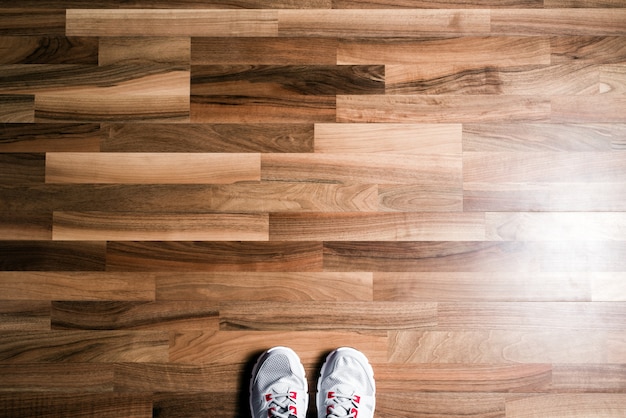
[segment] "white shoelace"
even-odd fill
[[[358,403],[354,394],[350,395],[346,395],[335,391],[333,398],[326,399],[325,403],[327,408],[327,418],[353,418],[357,416],[358,412]]]
[[[269,413],[271,418],[286,418],[297,417],[296,413],[293,412],[297,410],[296,407],[296,400],[292,397],[293,391],[285,393],[276,393],[272,394],[272,398],[268,406]]]

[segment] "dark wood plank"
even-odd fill
[[[300,271],[322,271],[322,245],[318,242],[110,242],[107,248],[107,270],[112,271]]]
[[[376,395],[376,413],[382,416],[407,416],[415,414],[415,416],[440,416],[448,418],[461,418],[468,415],[479,418],[505,418],[505,403],[504,396],[499,394],[479,393],[444,393],[404,392],[396,393],[392,391],[383,392]]]
[[[96,211],[161,213],[165,211],[181,213],[196,213],[227,212],[244,213],[299,211],[375,211],[378,207],[377,185],[355,183],[345,184],[286,182],[264,183],[246,183],[227,185],[134,185],[53,184],[26,186],[0,185],[0,190],[4,199],[0,200],[0,210],[11,211],[45,212],[50,211]],[[460,182],[455,188],[454,198],[456,202],[460,202],[462,188]],[[432,190],[432,194],[423,196],[425,201],[438,194],[437,190]]]
[[[0,153],[0,183],[5,184],[11,184],[16,185],[34,183],[40,183],[44,181],[45,177],[45,154],[37,153]]]
[[[52,218],[50,213],[40,212],[10,212],[0,211],[0,240],[50,240],[52,237],[51,233],[52,229],[51,222]]]
[[[97,39],[88,37],[42,36],[0,36],[0,49],[3,53],[0,57],[0,64],[4,65],[11,64],[89,64],[94,65],[98,63],[98,52],[99,48]]]
[[[190,40],[188,37],[107,37],[99,39],[99,47],[98,62],[100,66],[113,65],[136,65],[165,64],[185,66],[189,64],[191,51]]]
[[[217,310],[217,305],[209,303],[193,301],[153,302],[98,301],[54,301],[52,305],[51,318],[53,330],[155,330],[159,331],[178,330],[195,330],[199,329],[210,330],[217,330],[218,325]]]
[[[235,38],[191,38],[191,65],[230,65],[237,64],[248,65],[252,63],[259,65],[335,65],[337,61],[337,40],[332,38],[314,38],[308,36],[304,37],[291,37],[269,38],[265,37]],[[315,48],[310,47],[315,44]]]
[[[0,393],[13,392],[41,393],[64,392],[74,395],[78,393],[87,394],[102,393],[106,392],[111,393],[114,387],[114,371],[111,364],[101,363],[29,363],[27,364],[0,364],[0,373],[4,377],[0,381]],[[89,375],[89,379],[83,378]]]
[[[48,363],[95,363],[132,362],[168,362],[169,336],[167,332],[147,332],[137,333],[125,331],[83,331],[61,332],[57,331],[41,332],[34,332],[17,331],[13,332],[0,332],[0,364]]]
[[[0,152],[80,152],[99,151],[101,142],[105,136],[98,123],[89,124],[37,123],[15,123],[13,124],[4,124],[0,133]]]
[[[31,0],[26,0],[17,5],[12,0],[0,0],[0,7],[7,8],[21,7],[31,9],[45,8],[53,5],[60,8],[67,9],[88,9],[92,8],[103,9],[131,8],[135,9],[162,8],[197,9],[248,9],[271,8],[330,8],[331,0],[273,0],[269,2],[262,0],[140,0],[53,0],[49,1]]]
[[[25,388],[23,392],[0,394],[0,406],[5,416],[10,417],[30,416],[45,417],[66,416],[79,417],[98,416],[104,418],[114,418],[122,416],[130,418],[152,418],[152,399],[150,395],[132,394],[114,394],[50,393],[28,393]]]
[[[45,331],[50,330],[50,320],[51,306],[49,301],[41,301],[33,300],[17,301],[8,299],[6,300],[0,300],[0,331]]]
[[[46,5],[35,10],[31,9],[20,3],[19,8],[15,8],[17,3],[11,2],[9,7],[3,4],[0,7],[0,35],[19,36],[29,35],[34,36],[61,36],[65,35],[66,16],[65,10],[61,7]]]
[[[203,418],[209,416],[218,410],[226,416],[245,416],[248,412],[249,407],[244,395],[234,392],[219,392],[197,393],[190,394],[184,393],[166,392],[153,395],[153,404],[154,416],[161,418],[176,418],[182,415],[189,418]]]
[[[333,0],[333,8],[365,9],[380,8],[422,8],[431,9],[484,8],[488,9],[501,8],[542,8],[545,0]]]
[[[240,153],[247,152],[277,153],[286,152],[290,153],[313,152],[313,124],[179,124],[137,123],[135,124],[116,124],[104,125],[108,132],[108,137],[103,141],[101,149],[106,152],[228,152]]]
[[[87,270],[100,271],[105,269],[105,242],[87,241],[68,242],[60,241],[0,241],[0,271],[41,271],[52,270],[68,271]]]
[[[0,94],[0,123],[31,123],[35,121],[35,99],[34,95],[10,95]]]

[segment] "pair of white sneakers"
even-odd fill
[[[304,368],[298,356],[291,348],[278,346],[265,351],[259,358],[253,370],[250,386],[250,405],[252,418],[306,418],[308,403],[308,386]],[[319,418],[373,418],[375,403],[375,383],[372,368],[364,354],[350,347],[341,347],[330,353],[322,367],[317,386],[316,406]]]

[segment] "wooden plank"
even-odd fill
[[[349,183],[357,179],[361,182],[372,184],[419,184],[430,185],[437,184],[444,188],[459,184],[461,167],[461,156],[457,154],[430,154],[408,155],[386,154],[317,154],[265,154],[261,156],[261,178],[265,181],[292,181]]]
[[[374,274],[374,300],[407,302],[412,301],[452,302],[459,301],[475,302],[498,301],[526,301],[530,302],[565,301],[592,301],[592,283],[604,276],[608,282],[612,277],[617,282],[622,276],[618,273],[610,273],[596,274],[571,272],[567,273],[513,272],[444,272],[435,271],[418,273],[380,272]]]
[[[390,241],[481,240],[485,239],[485,232],[484,215],[477,213],[472,214],[452,213],[421,213],[274,213],[270,214],[269,222],[270,226],[269,233],[270,240],[286,241],[293,240],[349,241]]]
[[[592,301],[626,301],[626,290],[623,285],[625,277],[623,273],[614,273],[607,272],[603,273],[597,273],[593,275],[591,279],[592,291]]]
[[[93,239],[106,241],[141,240],[158,240],[162,241],[195,240],[226,241],[224,240],[257,241],[269,239],[269,223],[267,214],[145,214],[129,213],[119,214],[107,212],[55,212],[53,217],[52,236],[53,240],[68,240],[66,241]]]
[[[339,302],[315,302],[294,303],[288,302],[226,302],[220,306],[220,330],[227,330],[294,331],[332,330],[377,331],[400,329],[408,329],[431,328],[437,324],[437,305],[433,303]]]
[[[0,293],[8,300],[43,300],[86,301],[95,300],[134,301],[151,301],[155,299],[155,278],[152,274],[142,273],[73,272],[11,272],[0,272]]]
[[[0,373],[4,377],[0,381],[0,393],[14,392],[42,393],[59,392],[71,393],[73,397],[79,393],[83,394],[113,392],[114,372],[112,364],[100,363],[32,363],[30,364],[0,364]],[[83,378],[89,375],[89,379]]]
[[[52,238],[51,232],[52,230],[51,217],[50,213],[14,212],[10,212],[0,211],[0,240],[48,240]]]
[[[539,393],[544,392],[550,387],[552,366],[545,364],[500,364],[496,365],[480,364],[476,365],[470,364],[375,364],[377,389],[380,393],[425,392],[457,392],[480,393],[484,392],[501,393],[515,392],[524,393]]]
[[[507,417],[516,418],[521,418],[542,417],[547,415],[554,416],[560,416],[570,418],[594,416],[604,418],[619,417],[623,416],[623,405],[626,404],[626,395],[622,394],[550,394],[548,395],[534,396],[511,400],[507,400],[506,405]]]
[[[463,188],[461,183],[451,182],[448,184],[422,184],[418,183],[403,185],[379,185],[378,190],[380,211],[399,211],[452,212],[461,212],[463,209]]]
[[[275,152],[301,153],[313,151],[314,128],[312,124],[174,124],[144,123],[122,124],[108,124],[104,127],[108,132],[108,137],[103,142],[101,148],[103,152],[196,152],[233,153],[256,152],[266,153]]]
[[[553,375],[552,391],[559,393],[578,393],[587,392],[597,394],[602,392],[609,393],[618,393],[623,394],[626,386],[626,367],[622,362],[614,364],[558,364],[554,366]]]
[[[239,10],[147,9],[108,10],[102,9],[67,9],[66,34],[70,36],[99,36],[103,37],[118,36],[210,36],[229,37],[252,36],[278,36],[278,16],[276,10]]]
[[[569,330],[623,331],[626,320],[626,315],[623,303],[617,302],[596,303],[586,302],[554,302],[538,304],[533,302],[503,302],[461,303],[447,302],[438,304],[438,328],[442,330],[486,329],[491,330],[497,329],[506,330],[552,330],[556,329]]]
[[[209,416],[218,410],[226,416],[244,416],[249,413],[248,399],[241,400],[242,396],[239,390],[226,392],[212,392],[184,393],[174,392],[156,393],[152,396],[153,404],[153,409],[159,411],[159,417],[168,418],[175,418],[181,415],[190,418],[201,418]]]
[[[10,95],[0,94],[0,123],[31,123],[35,121],[35,96],[26,94],[22,95]]]
[[[480,418],[505,418],[504,396],[499,394],[479,393],[434,393],[412,392],[398,392],[390,391],[376,393],[376,411],[384,416],[408,416],[414,414],[418,416],[440,416],[448,418],[462,418],[468,416]]]
[[[99,40],[98,59],[99,66],[105,66],[114,64],[118,65],[122,64],[129,65],[141,64],[144,65],[157,64],[188,65],[190,61],[191,51],[191,42],[189,37],[104,37]]]
[[[270,273],[262,272],[224,272],[222,273],[170,273],[156,274],[156,299],[161,300],[199,300],[216,302],[237,300],[256,301],[282,301],[286,300],[301,301],[336,301],[340,300],[353,301],[372,301],[372,273],[336,273],[314,272],[274,272]]]
[[[143,122],[147,121],[162,122],[188,122],[190,109],[189,97],[181,95],[169,95],[165,93],[161,95],[156,90],[150,95],[134,95],[114,94],[110,95],[92,94],[60,94],[49,93],[37,94],[34,105],[34,111],[35,121],[39,123],[52,122],[77,122],[81,123],[108,122]],[[29,120],[20,120],[16,118],[7,121],[12,122],[23,122]]]
[[[623,3],[619,0],[544,0],[544,6],[550,8],[619,8],[623,7]]]
[[[604,65],[600,67],[600,89],[602,94],[616,94],[623,95],[626,91],[626,70],[624,70],[624,66],[614,64],[612,65]]]
[[[348,124],[321,124],[315,124],[315,153],[364,153],[433,154],[457,153],[461,152],[461,124],[362,124],[358,123]]]
[[[471,183],[559,183],[564,182],[571,183],[575,182],[586,183],[622,183],[626,174],[626,162],[620,153],[600,152],[562,153],[561,152],[495,153],[464,153],[463,176],[464,182]]]
[[[571,95],[598,94],[600,90],[600,67],[585,65],[555,65],[543,66],[495,68],[491,66],[483,67],[475,66],[461,67],[457,65],[442,65],[437,63],[429,65],[388,65],[385,69],[386,94],[462,94],[473,95],[477,94],[514,95]]]
[[[89,241],[74,242],[54,241],[0,241],[0,271],[44,271],[48,270],[71,271],[89,270],[94,271],[102,271],[105,267],[105,242]]]
[[[493,124],[463,124],[463,151],[470,152],[524,152],[535,151],[548,152],[555,151],[578,152],[593,152],[617,150],[622,148],[622,139],[626,134],[626,124],[514,124],[491,123]]]
[[[492,95],[474,95],[470,101],[466,96],[458,95],[337,95],[337,122],[346,122],[437,123],[515,122],[548,121],[551,117],[550,100],[540,96]]]
[[[50,330],[51,323],[50,316],[50,301],[33,301],[35,300],[22,301],[8,300],[0,300],[0,331],[43,331]],[[0,391],[2,391],[2,385],[0,382]]]
[[[609,339],[626,337],[623,332],[615,332],[575,330],[519,331],[507,330],[411,331],[395,331],[390,334],[389,361],[393,363],[444,364],[489,364],[512,363],[520,364],[537,363],[560,363],[581,364],[590,363],[605,364],[610,362],[608,343]],[[563,341],[567,341],[567,349],[564,349]]]
[[[626,62],[626,47],[624,47],[624,37],[618,36],[555,36],[550,38],[551,59],[553,64],[579,62],[584,62],[600,64],[618,63],[622,63]]]
[[[345,9],[404,8],[448,9],[467,8],[486,8],[490,9],[497,8],[534,8],[543,7],[544,0],[473,0],[469,1],[465,0],[333,0],[333,8],[341,9]]]
[[[260,177],[260,159],[258,154],[166,153],[46,153],[46,183],[89,183],[196,184],[226,184],[244,181],[258,181]]]
[[[337,64],[377,64],[394,65],[398,64],[415,65],[430,65],[434,63],[442,65],[468,65],[475,66],[516,67],[526,65],[549,65],[551,61],[551,43],[549,37],[482,36],[464,36],[460,37],[426,37],[414,39],[399,39],[395,38],[385,39],[340,39],[337,51]],[[497,55],[492,54],[494,50],[500,51]]]
[[[596,182],[592,183],[560,181],[548,183],[544,182],[500,183],[475,183],[467,182],[463,184],[463,203],[465,211],[593,211],[626,211],[626,186],[625,182],[605,183]]]
[[[386,242],[366,241],[352,242],[330,241],[324,243],[324,271],[417,272],[475,272],[508,271],[512,273],[520,271],[536,270],[539,266],[531,245],[517,242],[482,242],[478,241],[462,242]]]
[[[143,332],[113,331],[74,331],[68,332],[50,331],[46,332],[30,331],[0,332],[0,364],[48,363],[103,363],[126,362],[168,362],[169,340],[169,334],[165,332],[157,332],[147,331]]]
[[[241,390],[241,378],[247,371],[245,364],[239,363],[220,364],[216,363],[208,363],[201,365],[162,363],[115,363],[112,368],[114,372],[115,391],[122,393],[179,393],[196,394],[210,392],[226,391],[236,393]]]
[[[332,122],[336,121],[336,96],[302,95],[295,95],[275,97],[257,97],[247,96],[242,98],[235,96],[198,96],[191,96],[190,119],[192,123],[301,123]]]
[[[287,346],[295,350],[303,363],[314,363],[318,361],[321,353],[327,353],[338,347],[346,346],[357,347],[365,354],[371,362],[386,361],[387,357],[387,333],[363,333],[332,331],[262,331],[250,332],[246,331],[190,332],[182,332],[174,334],[170,351],[171,355],[171,362],[189,364],[224,363],[244,363],[255,357],[263,347],[280,345]]]
[[[556,96],[551,98],[551,121],[563,123],[599,122],[604,123],[622,123],[626,122],[626,98],[621,95],[599,95],[597,96]]]
[[[191,65],[208,65],[213,64],[225,65],[240,64],[244,65],[252,63],[259,65],[333,65],[337,64],[336,53],[338,42],[333,38],[314,38],[308,36],[304,37],[286,37],[274,38],[260,37],[238,38],[207,37],[191,39]],[[310,47],[315,44],[315,48]]]
[[[30,393],[25,391],[16,393],[0,393],[0,407],[7,416],[67,416],[96,415],[103,418],[115,418],[121,416],[132,418],[148,418],[152,416],[152,400],[150,396],[137,394],[120,394],[110,393],[106,394],[54,393]]]
[[[66,16],[63,8],[54,9],[49,6],[41,7],[36,10],[33,10],[20,3],[20,8],[16,8],[14,3],[11,2],[11,7],[2,6],[0,10],[0,35],[19,36],[61,36],[65,35]]]
[[[0,64],[88,64],[93,65],[98,63],[98,42],[97,38],[85,37],[45,36],[0,36]]]
[[[626,10],[620,9],[582,9],[535,9],[515,10],[495,9],[490,12],[491,33],[497,34],[520,35],[544,35],[548,34],[561,35],[626,36],[626,28],[624,24],[626,17]]]
[[[626,213],[600,212],[584,212],[534,213],[496,212],[485,213],[486,235],[487,240],[505,240],[509,241],[518,240],[536,241],[549,240],[626,240]]]
[[[107,247],[107,270],[112,271],[251,271],[282,272],[294,271],[305,272],[322,270],[322,244],[317,242],[110,242]]]
[[[109,330],[159,331],[182,330],[217,330],[218,324],[217,312],[217,305],[191,301],[155,302],[101,301],[58,301],[52,303],[51,324],[53,330],[75,330],[92,330],[96,331]]]
[[[18,184],[40,183],[44,181],[45,173],[45,155],[40,153],[0,153],[0,183],[5,184],[9,184],[20,185]]]
[[[15,123],[11,124],[4,124],[0,136],[0,152],[40,152],[92,152],[100,150],[100,143],[104,136],[99,124],[72,124],[54,123],[50,124],[42,123],[35,124],[31,123]]]
[[[278,10],[278,32],[280,36],[318,36],[341,37],[413,37],[423,35],[450,34],[468,34],[489,32],[490,26],[490,13],[486,10],[470,10],[466,9],[446,10],[427,9],[389,10],[376,9],[368,10],[342,10],[335,9],[331,10],[300,11],[296,10]]]
[[[63,211],[96,211],[161,213],[166,212],[189,213],[225,212],[248,213],[298,211],[376,211],[378,207],[377,185],[353,183],[348,184],[276,182],[272,183],[261,183],[244,183],[225,185],[201,185],[179,184],[172,185],[110,184],[55,184],[20,186],[0,185],[1,194],[5,199],[0,200],[0,210],[11,211],[47,212],[56,210]],[[460,180],[455,193],[456,203],[462,200]],[[426,202],[433,196],[437,196],[437,190],[430,196],[424,196]]]

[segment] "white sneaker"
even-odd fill
[[[352,348],[342,347],[329,354],[322,368],[318,385],[317,402],[318,418],[373,418],[375,406],[375,383],[372,368],[364,354]]]
[[[261,355],[254,367],[250,384],[250,405],[252,418],[305,418],[308,405],[308,386],[304,369],[297,354],[291,349],[284,347],[275,347],[268,350]]]

